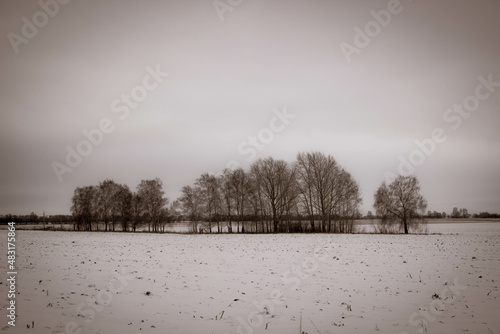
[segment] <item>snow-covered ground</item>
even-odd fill
[[[12,333],[283,333],[349,333],[500,333],[500,223],[474,224],[429,224],[429,232],[443,235],[341,235],[307,234],[252,235],[193,235],[132,233],[17,231],[17,320],[15,329],[7,325],[7,283],[4,278],[0,286],[4,324],[0,326]],[[7,231],[0,231],[0,243],[4,253],[0,269],[6,277],[6,254]]]

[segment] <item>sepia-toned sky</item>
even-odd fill
[[[413,167],[430,210],[451,212],[454,206],[467,208],[471,213],[485,211],[500,213],[500,1],[487,1],[399,1],[310,1],[220,0],[218,13],[212,1],[70,1],[55,8],[54,1],[43,0],[52,16],[38,13],[43,9],[37,1],[0,1],[0,214],[69,213],[74,187],[95,184],[109,177],[134,189],[141,180],[159,177],[170,200],[177,198],[183,185],[191,184],[203,172],[219,172],[232,160],[246,169],[256,158],[270,156],[292,162],[299,151],[320,151],[332,155],[359,183],[363,197],[363,214],[372,209],[373,194],[388,172],[397,173],[401,159],[419,162]],[[104,122],[109,130],[73,170],[62,174],[60,182],[52,165],[66,165],[67,145],[74,150],[86,138],[82,132],[98,128]],[[441,142],[427,147],[429,154],[421,153],[415,141],[428,142],[436,130]],[[133,92],[142,99],[129,108],[121,99]],[[259,140],[254,156],[250,137],[259,138],[259,132],[265,143]],[[467,103],[472,112],[447,110]],[[163,71],[157,83],[149,72]],[[36,19],[39,25],[36,32],[28,28]],[[276,117],[285,110],[289,117],[283,121]],[[480,80],[493,81],[487,88]],[[379,24],[371,11],[378,13]]]

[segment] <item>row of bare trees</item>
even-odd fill
[[[270,157],[255,161],[247,171],[240,168],[234,170],[226,169],[219,175],[204,173],[190,186],[183,186],[181,197],[170,205],[163,192],[161,179],[142,180],[134,193],[126,186],[107,179],[94,186],[77,187],[73,194],[71,211],[74,221],[75,230],[98,230],[102,224],[104,231],[115,231],[117,225],[121,231],[146,230],[152,232],[164,232],[168,224],[174,221],[187,221],[192,233],[262,233],[297,232],[354,233],[354,219],[360,218],[359,208],[361,204],[360,189],[354,178],[331,157],[320,152],[298,153],[296,160],[291,163]],[[399,176],[388,185],[384,181],[374,194],[374,206],[380,221],[376,227],[376,233],[393,233],[426,230],[425,211],[428,204],[420,193],[420,185],[416,176]]]
[[[135,231],[140,227],[147,226],[147,231],[156,232],[164,230],[171,217],[170,212],[173,206],[167,207],[168,199],[164,197],[161,180],[157,178],[152,180],[142,180],[138,186],[136,192],[132,192],[127,185],[118,184],[109,179],[102,181],[96,186],[77,187],[72,198],[71,212],[75,223],[75,230],[99,230],[100,224],[104,224],[104,231],[115,231],[118,225],[121,231]]]
[[[174,219],[188,221],[192,232],[244,233],[313,232],[352,233],[354,228],[353,220],[359,216],[359,207],[361,203],[360,191],[357,183],[348,172],[338,165],[334,158],[319,152],[298,153],[296,161],[291,163],[270,157],[257,160],[246,171],[240,168],[234,170],[226,169],[219,175],[204,173],[190,186],[183,187],[181,197],[170,205],[164,195],[161,179],[142,180],[134,193],[128,187],[108,179],[101,182],[96,186],[77,187],[73,194],[71,212],[75,222],[75,230],[99,230],[101,225],[103,231],[136,231],[140,229],[155,232],[162,232]]]
[[[192,232],[197,233],[204,231],[211,233],[215,227],[217,232],[250,232],[265,233],[288,232],[318,232],[351,233],[354,228],[354,220],[359,214],[359,207],[361,203],[360,190],[357,183],[347,171],[337,164],[334,158],[319,152],[299,153],[295,162],[291,163],[270,157],[258,160],[251,165],[248,171],[239,168],[234,170],[226,169],[219,175],[203,174],[196,180],[193,186],[182,187],[182,194],[179,200],[183,213],[192,223]],[[303,217],[307,223],[304,227],[302,221]]]

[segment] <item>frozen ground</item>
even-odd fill
[[[304,333],[500,333],[500,224],[495,223],[429,225],[429,230],[444,235],[208,235],[144,234],[25,231],[17,231],[17,297],[18,315],[16,328],[8,328],[5,315],[2,326],[9,333],[118,333],[299,333],[300,327]],[[6,277],[6,231],[0,231],[0,243],[4,253],[0,268]],[[0,286],[2,311],[6,314],[7,300],[7,286],[4,278]],[[27,328],[33,321],[36,329]]]

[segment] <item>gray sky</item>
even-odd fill
[[[49,8],[53,17],[39,13],[43,8],[35,1],[0,1],[0,109],[1,113],[0,138],[0,214],[47,213],[68,213],[74,187],[95,184],[109,177],[134,189],[141,179],[162,178],[167,196],[175,200],[183,186],[190,184],[203,172],[217,172],[233,160],[246,169],[256,158],[270,156],[293,161],[298,151],[321,151],[332,156],[358,180],[363,194],[363,211],[373,210],[373,194],[387,171],[396,173],[402,158],[424,163],[414,167],[430,210],[451,212],[454,206],[469,208],[469,212],[500,212],[500,87],[479,87],[483,100],[474,99],[480,76],[500,83],[500,1],[402,1],[394,8],[386,1],[279,1],[245,0],[223,13],[223,22],[211,1],[74,1]],[[74,149],[86,138],[81,131],[95,129],[107,117],[114,127],[81,163],[58,179],[52,165],[54,161],[66,164],[66,145]],[[126,106],[121,94],[140,96],[148,68],[170,73],[124,118],[113,110]],[[281,130],[250,160],[249,147],[248,136],[256,136],[271,123]],[[429,155],[417,152],[415,140],[426,141],[437,127],[442,129],[446,138]],[[273,120],[277,109],[296,116],[285,126]],[[377,23],[371,11],[389,10],[394,11],[384,24]],[[468,101],[473,111],[460,114],[449,109]],[[369,45],[364,45],[354,28],[369,29]],[[341,46],[358,47],[348,61]],[[40,25],[36,34],[27,27],[35,21]],[[147,84],[154,84],[154,78],[147,78]]]

